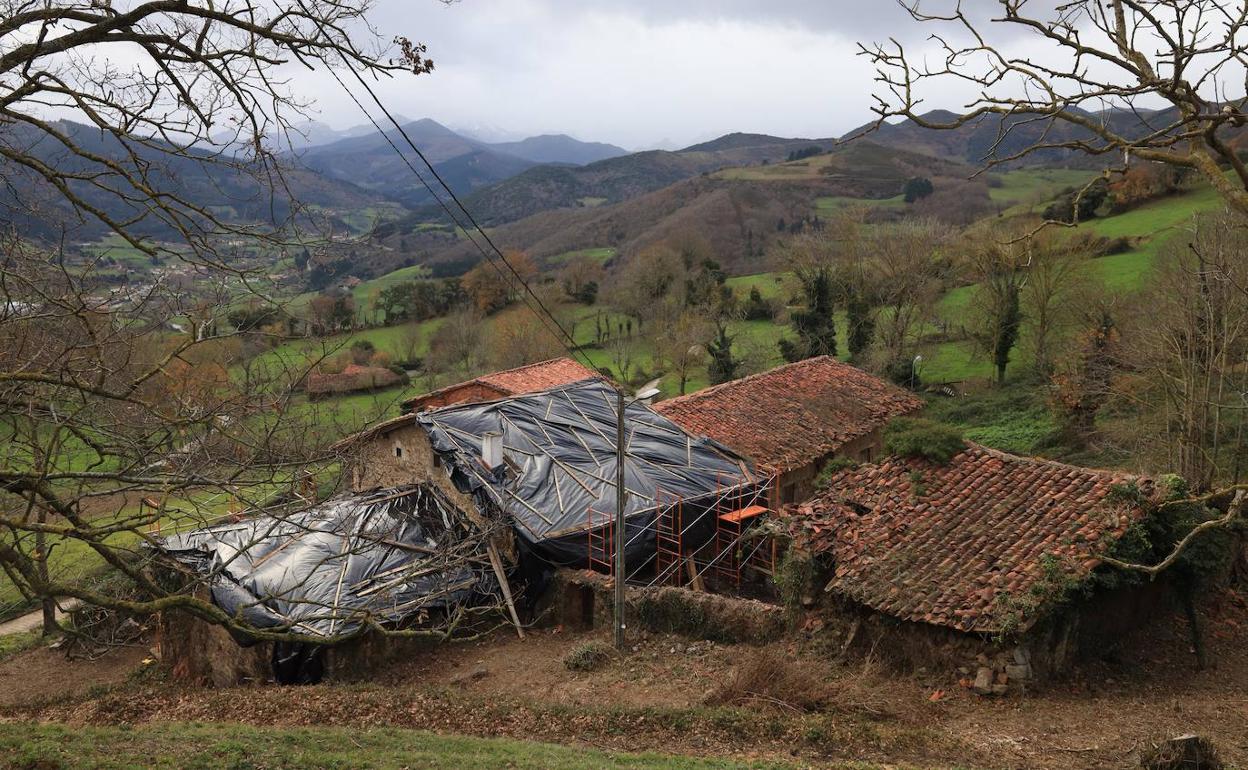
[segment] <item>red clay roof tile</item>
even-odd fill
[[[444,387],[405,401],[402,406],[406,411],[418,411],[412,407],[462,389],[470,389],[479,385],[498,392],[497,397],[504,397],[531,393],[557,386],[591,378],[602,378],[601,374],[570,358],[562,357],[488,374],[466,381]]]
[[[807,464],[884,425],[894,417],[921,409],[923,402],[913,394],[854,367],[825,356],[801,361],[655,404],[655,409],[692,433],[708,436],[751,458],[762,469],[771,472],[783,472]]]
[[[1151,482],[1121,473],[1078,468],[1035,458],[1017,457],[973,444],[944,466],[917,459],[889,457],[876,464],[840,471],[829,480],[825,491],[809,502],[786,508],[784,514],[799,542],[817,553],[831,553],[835,566],[829,590],[902,619],[936,624],[970,632],[996,633],[1015,623],[1024,631],[1045,609],[1027,602],[1030,591],[1045,579],[1047,557],[1057,558],[1065,574],[1078,580],[1089,575],[1111,543],[1144,514],[1139,506],[1110,494],[1115,485],[1134,480],[1147,490]]]

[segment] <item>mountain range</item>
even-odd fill
[[[510,142],[488,143],[461,135],[428,118],[404,124],[381,135],[375,131],[306,148],[300,155],[301,163],[324,175],[388,197],[409,206],[432,202],[432,196],[408,166],[407,162],[428,176],[420,160],[410,148],[404,135],[415,144],[456,194],[462,195],[516,175],[534,166],[543,164],[580,165],[627,155],[627,151],[610,144],[582,142],[565,135],[543,135]],[[401,150],[406,163],[396,157],[395,148]]]

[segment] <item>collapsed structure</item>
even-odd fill
[[[623,456],[625,581],[644,584],[681,581],[715,569],[738,579],[747,559],[737,546],[765,508],[766,482],[742,456],[710,439],[690,434],[643,403],[631,403],[620,417],[615,387],[596,377],[531,393],[480,403],[463,403],[390,420],[338,443],[353,481],[353,493],[294,513],[272,512],[166,539],[164,550],[195,573],[216,604],[247,625],[327,642],[369,626],[392,628],[417,623],[501,592],[517,621],[508,578],[521,576],[518,587],[560,566],[614,569],[618,457]],[[622,416],[623,447],[615,441]]]
[[[219,605],[255,626],[326,638],[371,624],[398,628],[502,594],[510,606],[512,585],[536,600],[546,574],[557,567],[587,567],[637,585],[743,586],[743,574],[776,575],[777,542],[760,523],[785,502],[779,528],[789,534],[794,558],[810,557],[824,572],[830,633],[840,633],[843,647],[890,635],[889,649],[903,657],[975,671],[975,688],[990,691],[1060,671],[1082,650],[1123,634],[1156,596],[1151,587],[1070,602],[1069,589],[1089,582],[1110,546],[1145,515],[1138,496],[1116,494],[1123,485],[1147,495],[1149,480],[1012,455],[971,444],[946,463],[883,455],[883,428],[892,418],[917,411],[924,403],[912,394],[829,357],[792,364],[651,406],[633,402],[619,415],[616,386],[574,361],[558,359],[471,380],[406,402],[411,411],[338,442],[353,493],[284,521],[266,516],[169,539],[168,549],[201,576]],[[615,576],[616,477],[623,449],[625,576]],[[825,475],[816,495],[816,479],[834,457],[860,463]],[[621,420],[625,431],[622,448],[615,439]]]
[[[486,554],[486,532],[467,521],[435,487],[417,485],[365,495],[344,495],[311,508],[248,518],[165,538],[165,551],[200,575],[214,603],[250,627],[328,638],[350,635],[366,624],[400,625],[411,617],[437,609],[446,609],[497,589]]]

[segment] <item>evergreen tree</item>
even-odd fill
[[[992,355],[997,374],[997,385],[1004,384],[1006,370],[1012,350],[1017,342],[1021,325],[1022,315],[1020,306],[1018,282],[1009,282],[1005,287],[1000,315],[996,318],[992,334]]]
[[[918,200],[932,194],[934,190],[933,184],[929,179],[921,177],[916,177],[908,180],[905,184],[903,190],[904,199],[906,203],[913,203]]]
[[[831,275],[825,267],[812,272],[803,282],[803,291],[807,305],[803,310],[792,312],[792,326],[798,337],[797,341],[782,339],[779,344],[781,352],[785,359],[792,362],[823,355],[836,356],[837,349]]]
[[[707,348],[710,359],[708,366],[708,376],[711,384],[718,384],[735,379],[741,366],[741,361],[735,357],[732,350],[733,336],[728,334],[726,322],[719,320],[716,324],[716,334]]]
[[[850,355],[856,357],[867,349],[871,344],[875,329],[875,324],[870,305],[860,290],[854,290],[848,297],[846,302],[847,324],[847,343]]]

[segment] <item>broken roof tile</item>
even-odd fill
[[[1144,515],[1141,506],[1110,493],[1116,485],[1134,481],[1147,491],[1152,486],[1147,480],[1117,472],[1079,468],[1036,458],[1019,457],[973,444],[943,465],[920,459],[889,457],[877,464],[842,470],[830,478],[825,491],[810,501],[784,509],[799,541],[815,552],[830,554],[836,567],[828,588],[860,603],[907,620],[934,623],[969,632],[998,633],[1006,627],[1004,607],[1027,609],[1026,597],[1045,580],[1045,558],[1056,558],[1068,578],[1083,579],[1096,567],[1109,545]],[[1037,606],[1021,618],[1020,631],[1033,623],[1044,609]],[[921,474],[922,495],[916,497],[911,474]]]

